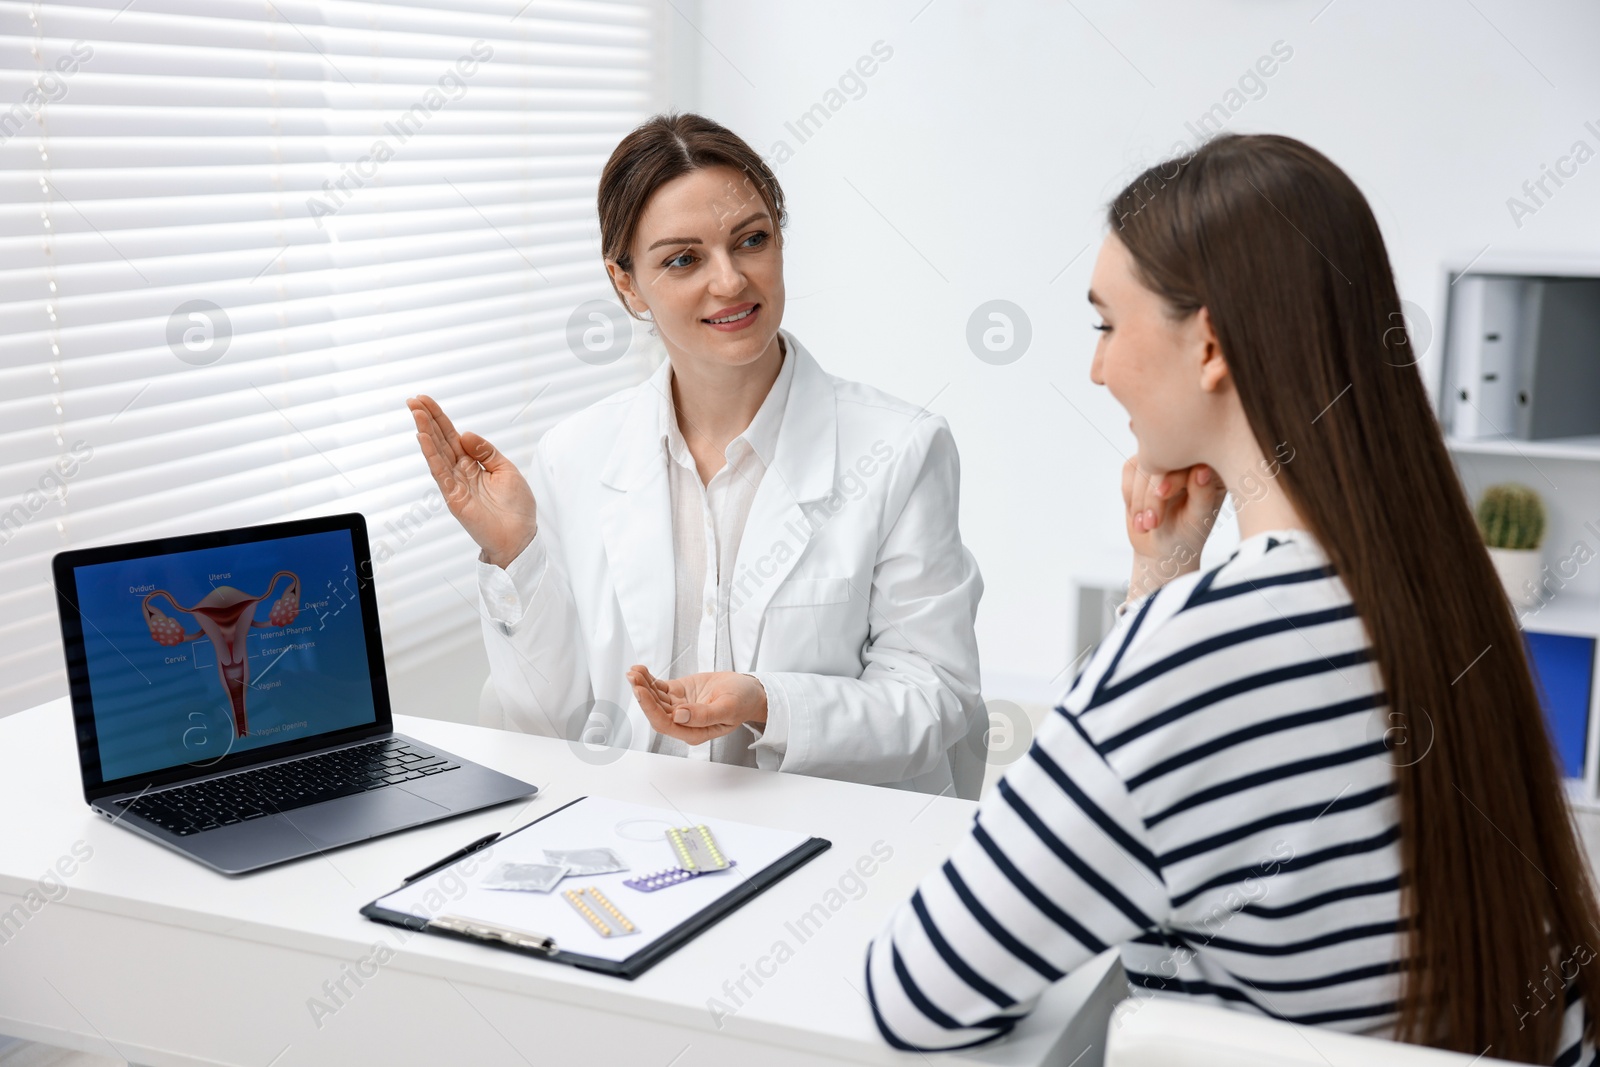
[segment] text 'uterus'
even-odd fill
[[[249,682],[249,668],[246,639],[251,629],[281,627],[291,624],[300,611],[300,581],[293,572],[281,571],[272,577],[264,594],[252,597],[231,586],[217,586],[193,607],[184,607],[165,589],[150,593],[141,601],[145,619],[153,640],[164,646],[174,646],[206,636],[214,645],[219,676],[232,707],[235,736],[243,737],[248,734],[246,692]],[[187,633],[181,624],[152,605],[152,599],[165,596],[178,611],[192,614],[200,627],[199,631]],[[269,598],[279,577],[288,577],[289,584],[281,596],[271,604],[266,623],[255,620],[255,606]]]

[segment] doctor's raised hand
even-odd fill
[[[486,562],[503,569],[525,549],[536,533],[536,501],[527,481],[511,460],[480,435],[470,431],[461,435],[434,398],[421,394],[406,401],[416,423],[419,445],[448,508],[482,550]]]

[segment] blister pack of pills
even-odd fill
[[[603,937],[607,938],[636,933],[638,928],[596,887],[591,886],[566,890],[563,894],[568,901],[594,928]]]
[[[680,867],[688,871],[712,871],[724,869],[730,865],[708,827],[703,824],[688,827],[668,829],[665,836],[678,858]]]
[[[691,871],[680,868],[668,868],[663,870],[624,881],[623,885],[641,892],[652,892],[685,882],[704,875],[719,872],[712,870]],[[736,861],[729,861],[728,868],[736,866]]]

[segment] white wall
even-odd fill
[[[1087,379],[1094,321],[1084,300],[1106,201],[1141,168],[1165,156],[1212,105],[1238,103],[1229,130],[1294,134],[1327,153],[1363,187],[1384,229],[1402,293],[1442,327],[1440,261],[1478,254],[1600,252],[1600,159],[1588,162],[1518,227],[1506,202],[1581,139],[1600,152],[1600,73],[1591,52],[1600,35],[1600,7],[1588,1],[1447,0],[1164,3],[774,0],[703,0],[677,4],[700,75],[692,93],[676,78],[677,107],[698,109],[731,126],[772,159],[790,200],[787,323],[831,371],[875,384],[947,417],[963,454],[962,529],[988,584],[979,622],[987,696],[1052,700],[1067,680],[1070,576],[1125,565],[1117,470],[1134,445],[1119,407]],[[1032,320],[1032,346],[1017,363],[997,367],[977,360],[965,342],[966,319],[980,303],[997,297],[1018,303]],[[1253,99],[1225,94],[1279,40],[1292,51]],[[880,40],[892,51],[855,97],[825,95]],[[837,108],[804,144],[785,125],[820,102]],[[1423,364],[1431,382],[1437,375],[1437,344]],[[779,163],[781,140],[794,154]]]

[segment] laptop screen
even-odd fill
[[[103,782],[185,765],[205,767],[228,756],[376,722],[363,607],[351,530],[336,530],[81,565],[72,567]]]

